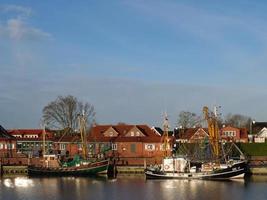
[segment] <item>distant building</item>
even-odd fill
[[[266,141],[267,135],[267,122],[256,122],[252,124],[252,135],[255,143],[264,143]]]
[[[12,157],[15,152],[16,154],[16,138],[9,134],[7,130],[5,130],[0,124],[0,156],[3,157]]]
[[[178,137],[176,137],[176,141],[182,143],[197,143],[203,141],[201,140],[209,139],[209,135],[208,130],[207,128],[203,128],[199,127],[200,128],[193,128],[179,129]],[[226,127],[224,127],[219,131],[221,139],[220,137],[220,139],[225,142],[240,142],[244,143],[248,142],[248,132],[246,128],[236,128],[228,126]]]
[[[254,142],[257,143],[265,143],[267,136],[267,128],[263,127],[265,128],[263,128],[255,135],[254,136]]]
[[[184,143],[197,143],[205,139],[209,138],[208,130],[205,128],[197,127],[199,128],[192,128],[180,129],[179,135],[177,139],[177,142]]]
[[[56,153],[60,156],[72,157],[75,155],[81,155],[82,151],[81,137],[80,137],[79,133],[75,133],[77,134],[68,135],[70,134],[63,135],[59,137],[54,137],[54,143],[53,148]]]
[[[252,128],[251,126],[252,132],[253,135],[257,135],[263,128],[267,128],[267,122],[255,122],[251,124]]]
[[[248,141],[248,130],[245,128],[237,128],[229,126],[225,126],[227,127],[223,127],[220,131],[221,135],[221,140],[227,142],[236,142],[247,143]]]
[[[9,134],[16,138],[17,142],[17,151],[21,153],[23,153],[27,155],[39,156],[39,155],[42,150],[43,144],[43,130],[41,129],[13,129],[8,131]],[[47,151],[52,150],[53,148],[53,133],[49,131],[45,131],[45,144]]]

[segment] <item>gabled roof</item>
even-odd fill
[[[145,142],[160,142],[162,141],[162,137],[160,136],[152,130],[149,126],[145,125],[136,125],[120,124],[118,125],[97,125],[93,127],[92,128],[90,132],[88,137],[88,141],[95,142]],[[120,134],[116,137],[105,137],[103,133],[110,127],[111,127],[119,133]],[[127,133],[132,129],[135,127],[137,128],[142,132],[143,136],[138,136],[126,137]]]
[[[259,133],[264,127],[267,127],[267,122],[254,122],[256,123],[252,123],[252,133],[255,134]]]
[[[266,139],[267,135],[267,129],[265,126],[261,131],[257,133],[257,136],[260,137],[265,137]]]
[[[163,130],[159,127],[152,127],[152,131],[153,129],[158,133],[156,134],[163,135]]]
[[[115,137],[119,135],[119,134],[111,125],[103,134],[104,136],[109,137]]]
[[[198,130],[200,129],[204,130],[208,135],[208,130],[207,128],[203,128],[197,127],[199,128],[188,128],[181,130],[180,135],[179,133],[179,138],[177,139],[187,140],[191,139]]]
[[[0,138],[3,139],[15,139],[15,137],[14,137],[7,132],[9,131],[5,130],[0,124]]]

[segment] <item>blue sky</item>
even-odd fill
[[[263,1],[215,1],[166,1],[137,1],[133,0],[123,1],[65,1],[61,0],[33,1],[0,1],[0,69],[1,73],[0,84],[0,124],[8,128],[34,128],[39,126],[43,107],[58,96],[71,94],[94,105],[96,110],[96,115],[98,123],[143,123],[160,126],[162,122],[162,115],[167,110],[173,128],[180,111],[185,110],[200,113],[203,105],[222,105],[222,114],[233,113],[240,113],[261,121],[267,121],[267,90],[266,86],[267,58],[267,3]]]

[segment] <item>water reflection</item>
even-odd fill
[[[40,200],[59,199],[98,199],[109,199],[113,200],[121,199],[125,199],[129,200],[134,199],[184,199],[188,200],[193,199],[248,199],[248,197],[251,199],[263,198],[267,196],[267,176],[255,176],[245,179],[245,181],[215,181],[193,180],[146,180],[144,176],[125,175],[110,179],[106,177],[96,177],[92,178],[86,177],[81,177],[77,178],[73,177],[66,177],[58,178],[54,177],[48,178],[30,178],[26,177],[10,178],[2,178],[0,182],[1,199],[36,199]]]
[[[23,187],[21,188],[33,187],[33,180],[32,180],[27,177],[19,177],[15,178],[5,178],[3,181],[4,186],[9,188],[13,188],[17,187],[18,188]]]
[[[250,176],[246,177],[245,181],[248,182],[267,182],[267,175],[253,175],[255,176]]]

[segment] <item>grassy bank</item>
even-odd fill
[[[244,154],[248,156],[267,156],[267,143],[241,143],[237,145],[239,146],[239,147]]]
[[[238,143],[237,145],[246,156],[267,156],[267,143]],[[183,143],[184,144],[180,144],[178,149],[177,152],[178,155],[192,155],[196,154],[197,151],[198,153],[199,154],[205,154],[204,149],[200,147],[202,146],[201,144]],[[231,147],[231,143],[227,143],[224,147],[226,150],[230,148]],[[235,155],[239,155],[239,152],[238,154]]]

